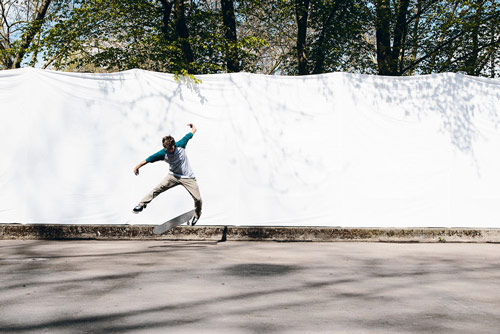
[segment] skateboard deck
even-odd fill
[[[167,232],[174,227],[188,222],[194,215],[195,210],[191,210],[174,218],[162,224],[155,227],[154,226],[153,232],[156,234],[162,234]]]

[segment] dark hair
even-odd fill
[[[170,135],[168,136],[163,137],[162,142],[164,148],[168,150],[169,149],[172,147],[175,147],[175,139],[171,136]]]

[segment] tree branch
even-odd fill
[[[498,39],[482,46],[477,49],[478,52],[481,51],[486,48],[493,46],[497,44],[500,45],[500,36]],[[452,64],[460,61],[465,59],[471,55],[474,51],[474,50],[470,52],[465,54],[462,56],[453,60]]]
[[[429,5],[423,8],[416,14],[408,18],[407,23],[407,25],[411,24],[411,22],[415,20],[420,18],[423,14],[435,4],[434,2],[431,2]]]
[[[440,45],[437,46],[434,50],[422,57],[418,59],[411,64],[406,67],[402,70],[401,74],[406,72],[411,69],[413,69],[420,63],[434,55],[440,50],[465,34],[465,31],[461,31],[461,32]]]

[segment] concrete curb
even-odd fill
[[[92,225],[0,224],[0,240],[16,239],[51,240],[73,240],[77,239],[90,240],[200,240],[223,241],[254,241],[311,242],[353,241],[376,242],[460,242],[493,243],[500,242],[500,229],[439,228],[350,228],[328,227],[288,227],[234,226],[180,226],[175,228],[167,234],[160,236],[153,234],[153,225]]]

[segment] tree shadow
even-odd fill
[[[230,275],[244,277],[269,276],[275,276],[286,275],[300,269],[299,267],[295,266],[276,264],[248,263],[250,264],[239,264],[230,266],[225,268],[226,273]]]
[[[373,103],[375,111],[382,116],[397,121],[420,122],[437,116],[441,123],[438,131],[448,136],[450,144],[461,153],[468,157],[480,174],[480,162],[476,160],[475,148],[481,141],[489,141],[488,126],[495,130],[500,130],[500,112],[497,104],[500,99],[500,86],[497,81],[452,73],[444,73],[412,77],[386,77],[363,75],[354,75],[346,74],[346,82],[351,89],[352,98],[355,102],[359,97],[359,91],[367,91],[367,98]],[[397,106],[398,114],[384,113],[384,108],[386,106]],[[486,100],[479,100],[477,96],[486,97]],[[374,92],[372,88],[377,88]]]
[[[280,263],[273,259],[248,263],[243,259],[238,263],[226,265],[223,260],[226,256],[231,256],[240,245],[225,244],[206,259],[213,257],[221,259],[208,264],[200,263],[201,268],[187,268],[185,278],[205,274],[207,279],[199,284],[207,291],[190,294],[189,298],[178,300],[161,284],[166,300],[159,303],[148,303],[145,296],[131,292],[138,280],[144,286],[157,279],[159,273],[168,282],[179,269],[166,264],[156,269],[142,271],[133,256],[142,252],[125,252],[116,250],[114,254],[98,253],[94,254],[58,255],[52,253],[64,251],[64,243],[30,242],[2,252],[2,257],[25,259],[35,256],[49,260],[42,263],[0,263],[0,272],[8,280],[15,277],[21,280],[0,289],[0,314],[14,306],[31,302],[10,293],[20,294],[33,286],[44,292],[43,299],[48,300],[61,293],[81,296],[81,301],[76,301],[77,305],[89,307],[102,305],[111,296],[131,296],[131,305],[118,310],[109,309],[99,313],[88,310],[83,314],[65,312],[62,304],[51,318],[30,317],[24,322],[0,316],[0,333],[75,332],[119,333],[153,330],[176,331],[189,329],[210,331],[224,324],[229,325],[228,330],[258,332],[266,329],[281,332],[324,329],[321,325],[330,320],[334,322],[332,330],[340,327],[362,332],[376,330],[384,332],[418,333],[429,329],[437,333],[448,333],[458,328],[472,328],[478,324],[470,318],[491,322],[498,318],[493,311],[488,313],[484,311],[499,304],[492,299],[485,300],[469,292],[494,286],[499,274],[498,259],[491,255],[485,260],[481,253],[464,256],[455,256],[453,248],[445,252],[430,252],[418,253],[419,246],[415,245],[414,253],[405,250],[399,254],[397,250],[409,245],[397,244],[375,246],[387,249],[385,253],[370,254],[366,245],[346,249],[330,247],[317,253],[308,253],[310,260]],[[118,262],[127,268],[126,272],[100,275],[92,271],[78,272],[82,260],[107,265]],[[79,274],[70,279],[42,280],[43,276],[50,276],[49,271],[63,272],[72,270]],[[234,288],[215,291],[215,282],[221,278]],[[176,243],[171,246],[185,246],[184,251],[192,247],[198,252],[201,243]],[[155,261],[171,252],[146,252]],[[469,289],[448,289],[449,284],[465,284]],[[185,294],[189,294],[190,282],[186,282]],[[50,259],[59,261],[57,266]],[[81,243],[91,246],[91,242]]]

